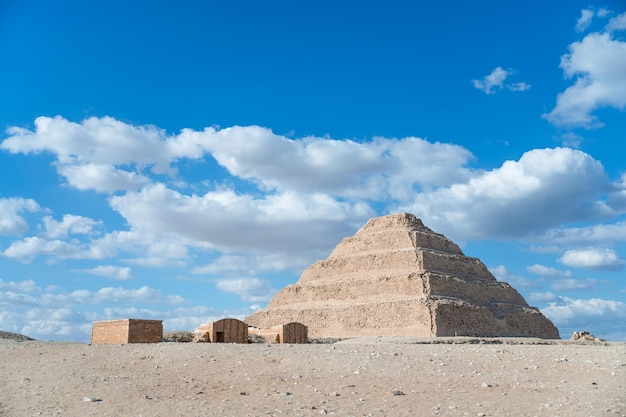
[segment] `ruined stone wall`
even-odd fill
[[[559,338],[558,329],[536,309],[512,304],[502,304],[498,305],[499,312],[493,308],[488,308],[475,305],[456,300],[453,302],[434,302],[433,309],[435,336],[469,336],[492,337],[537,337],[555,339]]]

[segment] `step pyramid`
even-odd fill
[[[291,322],[298,322],[308,326],[309,338],[334,337],[386,336],[393,335],[426,337],[445,336],[517,337],[559,338],[558,329],[536,308],[530,307],[521,295],[509,284],[497,280],[479,259],[465,256],[459,247],[443,235],[433,232],[412,214],[402,213],[372,219],[353,236],[343,239],[326,260],[319,261],[305,270],[296,284],[290,285],[278,292],[264,310],[259,310],[245,320],[249,325],[265,328]]]

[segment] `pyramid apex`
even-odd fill
[[[370,229],[368,230],[377,229],[402,228],[409,230],[418,230],[432,232],[431,230],[424,225],[421,219],[417,218],[414,214],[403,212],[374,218],[370,219],[361,230]]]

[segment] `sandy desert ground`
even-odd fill
[[[352,416],[626,416],[626,343],[597,344],[564,341],[538,345],[538,339],[420,339],[389,337],[342,340],[336,343],[303,345],[162,343],[156,344],[100,345],[51,342],[0,340],[0,416],[151,416],[306,416],[323,415]]]

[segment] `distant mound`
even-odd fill
[[[10,340],[19,341],[36,340],[27,336],[20,334],[9,332],[4,331],[0,331],[0,339]]]

